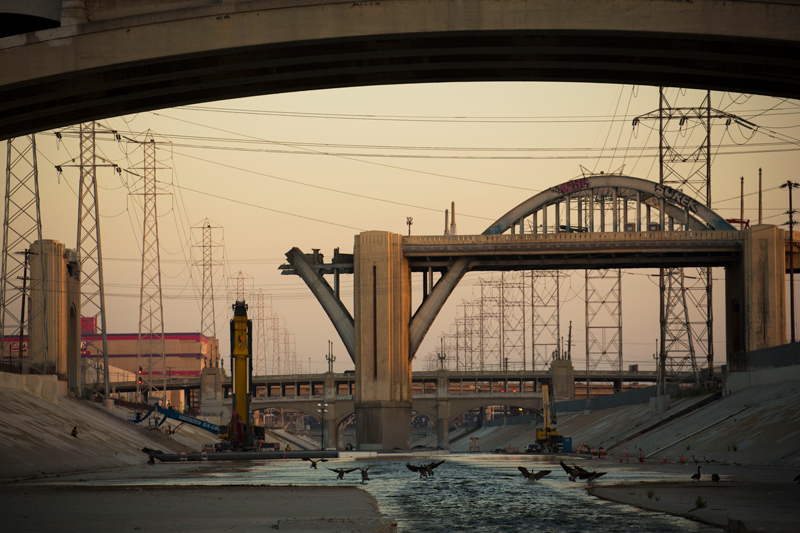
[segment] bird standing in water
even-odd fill
[[[361,471],[362,481],[363,482],[369,481],[368,471],[371,467],[372,466],[365,468],[357,468]]]

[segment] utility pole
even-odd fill
[[[744,178],[742,175],[740,178],[740,230],[744,230]]]
[[[28,259],[29,255],[37,255],[29,250],[20,251],[14,253],[24,256],[24,261],[23,276],[17,279],[22,279],[22,293],[21,312],[20,316],[24,323],[26,301],[27,285],[28,275],[27,277]],[[18,363],[20,370],[22,367],[22,350],[24,335],[24,326],[21,324],[20,328],[18,350]]]
[[[325,357],[328,364],[328,372],[331,373],[333,372],[333,364],[335,360],[335,356],[333,354],[333,343],[329,339],[328,344],[328,352]]]
[[[791,331],[791,342],[796,343],[795,324],[794,282],[794,267],[793,262],[794,252],[793,227],[795,224],[793,217],[794,211],[792,205],[792,189],[800,188],[800,184],[788,180],[779,187],[783,189],[788,189],[789,195],[789,212],[788,210],[789,220],[788,224],[789,228],[790,248],[789,260],[790,258],[790,309]]]
[[[408,235],[410,238],[411,234],[411,227],[413,223],[413,217],[407,217],[406,223],[408,226]]]

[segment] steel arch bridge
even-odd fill
[[[557,185],[531,197],[509,211],[492,224],[480,235],[458,235],[402,237],[402,250],[411,271],[424,273],[424,300],[411,319],[409,326],[410,344],[408,357],[412,360],[433,321],[458,283],[468,271],[609,267],[695,266],[699,264],[722,266],[734,264],[741,250],[743,236],[721,217],[689,196],[668,186],[629,176],[598,174],[580,178]],[[353,273],[353,257],[342,254],[331,263],[323,263],[318,256],[305,254],[296,248],[287,253],[288,265],[282,265],[283,273],[300,275],[318,299],[337,329],[351,357],[355,361],[355,334],[354,319],[325,280],[323,274]],[[433,285],[431,272],[441,272],[441,278]],[[658,224],[658,231],[646,231],[648,224]]]

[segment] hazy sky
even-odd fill
[[[633,118],[658,109],[658,89],[653,87],[541,83],[462,83],[356,88],[269,96],[149,112],[100,121],[129,139],[140,140],[149,128],[158,142],[159,217],[165,326],[167,332],[200,331],[201,274],[200,225],[207,217],[214,228],[216,327],[223,357],[229,354],[228,326],[237,272],[245,273],[248,304],[255,304],[251,292],[261,288],[296,339],[296,354],[304,370],[324,371],[328,339],[333,340],[337,372],[353,366],[326,315],[299,278],[278,274],[285,253],[295,245],[306,252],[319,247],[328,259],[336,247],[352,253],[354,235],[364,230],[385,230],[407,234],[406,217],[413,217],[412,234],[442,234],[445,209],[455,200],[459,234],[478,234],[508,210],[541,190],[580,175],[582,166],[591,171],[615,172],[658,181],[658,123],[646,120],[633,127]],[[777,187],[788,179],[799,181],[800,107],[798,101],[714,92],[711,106],[751,121],[758,131],[717,119],[712,126],[712,208],[727,218],[739,218],[740,176],[745,178],[745,217],[757,223],[758,170],[763,169],[764,223],[784,224],[788,194]],[[109,331],[114,333],[137,332],[142,243],[141,150],[139,144],[98,135],[98,154],[125,169],[120,175],[107,168],[98,169]],[[51,130],[37,135],[43,236],[76,247],[78,168],[66,166],[79,155],[78,138],[62,129],[63,141],[59,143]],[[651,366],[658,329],[658,287],[652,271],[627,271],[623,277],[624,362]],[[573,320],[574,358],[583,361],[585,339],[582,271],[563,280],[562,335]],[[436,348],[441,331],[449,331],[458,303],[473,298],[478,275],[467,275],[435,322],[417,356],[414,368],[424,369],[424,359]],[[716,364],[724,363],[724,270],[714,269]],[[667,90],[673,106],[701,106],[705,92]],[[674,146],[696,144],[699,122],[672,128]],[[352,278],[346,275],[342,285],[343,300],[352,310]],[[419,301],[419,278],[415,278],[415,308]]]

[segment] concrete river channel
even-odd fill
[[[459,531],[482,532],[687,532],[720,530],[690,520],[605,501],[587,494],[585,481],[571,482],[558,464],[559,457],[548,456],[477,454],[452,454],[432,457],[385,456],[361,460],[332,459],[318,464],[318,469],[312,469],[309,462],[301,460],[279,460],[220,462],[160,463],[152,467],[161,471],[159,477],[152,479],[107,479],[93,484],[196,485],[357,486],[373,494],[384,516],[397,521],[398,532],[452,532]],[[612,484],[624,482],[685,480],[686,476],[638,469],[632,468],[613,468],[595,484]],[[406,463],[419,465],[443,459],[444,463],[434,471],[434,477],[422,478],[407,468]],[[552,470],[549,475],[531,484],[520,474],[519,465],[535,471]],[[369,481],[362,483],[360,470],[348,473],[340,481],[335,473],[324,468],[368,468]],[[603,470],[604,460],[582,465],[589,470]],[[175,468],[175,477],[168,475],[169,468]],[[189,465],[193,468],[191,475],[186,475]]]

